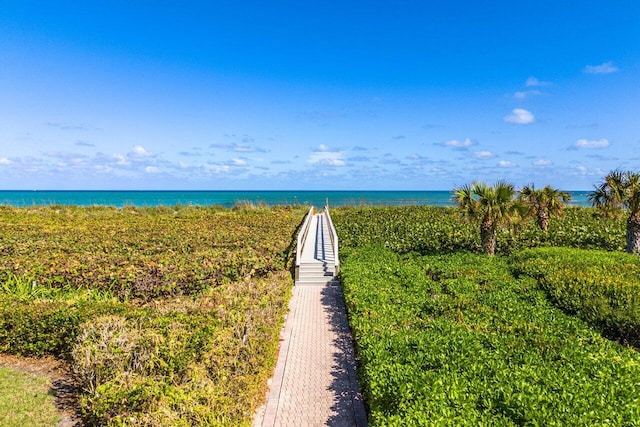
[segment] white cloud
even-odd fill
[[[235,166],[243,166],[247,165],[247,164],[246,160],[239,158],[233,158],[232,160],[232,164]]]
[[[498,166],[500,167],[507,168],[511,168],[517,166],[515,163],[508,161],[502,160],[498,162]]]
[[[12,161],[5,157],[0,157],[0,164],[3,165],[8,165],[12,163]]]
[[[478,151],[474,153],[474,157],[480,159],[487,159],[495,157],[495,154],[489,151]]]
[[[343,166],[346,164],[343,158],[344,152],[340,151],[331,151],[329,147],[324,144],[320,144],[316,150],[309,156],[308,162],[314,164],[318,164],[326,166]]]
[[[539,167],[549,166],[553,165],[553,162],[551,160],[545,159],[537,159],[539,160],[535,160],[532,164]]]
[[[530,111],[523,109],[517,108],[511,111],[513,112],[503,118],[507,122],[517,124],[529,124],[535,122],[535,117]]]
[[[587,173],[587,168],[583,166],[579,165],[581,166],[577,166],[575,169],[576,172],[573,174],[582,175],[586,175]]]
[[[539,96],[543,93],[537,90],[529,90],[527,91],[519,91],[514,93],[514,98],[519,99],[524,99],[535,96]]]
[[[253,141],[253,139],[245,137],[242,141],[244,142],[241,144],[236,143],[226,144],[212,144],[208,147],[215,149],[220,149],[228,151],[244,153],[251,152],[266,152],[267,150],[247,143]]]
[[[252,152],[256,151],[256,148],[249,145],[242,144],[238,144],[237,146],[236,144],[233,150],[237,152]]]
[[[610,146],[610,142],[607,138],[602,138],[598,140],[594,140],[580,139],[578,140],[571,146],[576,149],[583,148],[606,148]]]
[[[459,140],[451,140],[444,142],[444,145],[449,147],[460,148],[465,148],[469,147],[473,145],[473,141],[468,138],[465,139],[461,141]]]
[[[584,67],[583,72],[589,74],[607,74],[617,72],[619,68],[615,66],[611,60],[602,64],[596,65],[588,65]]]
[[[137,146],[134,146],[132,151],[130,154],[134,157],[150,157],[154,156],[145,149],[145,148],[140,145],[135,145]]]
[[[531,76],[533,77],[530,77],[526,80],[525,85],[527,87],[534,87],[549,86],[553,83],[545,81],[541,81],[535,77]]]
[[[150,174],[157,173],[159,172],[159,168],[155,166],[148,166],[146,167],[145,168],[145,172],[150,173]]]
[[[122,166],[126,166],[130,165],[130,161],[123,155],[119,154],[114,154],[113,157],[116,161],[116,164]]]

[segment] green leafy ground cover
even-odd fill
[[[86,422],[93,425],[249,425],[254,411],[264,396],[267,379],[275,363],[278,336],[291,288],[290,264],[293,238],[306,210],[294,208],[253,209],[248,207],[232,211],[215,208],[176,207],[136,209],[57,207],[23,209],[0,207],[0,351],[28,355],[51,355],[68,361],[81,388],[80,404]]]
[[[535,248],[514,254],[511,259],[513,272],[517,275],[527,275],[536,279],[540,285],[557,305],[569,313],[577,315],[613,339],[618,339],[640,348],[640,258],[635,254],[563,248]]]
[[[523,275],[517,279],[512,275],[506,258],[464,253],[438,255],[398,254],[379,245],[344,249],[342,265],[343,286],[360,361],[360,377],[372,425],[509,425],[582,426],[605,425],[627,426],[640,425],[640,355],[634,350],[605,339],[580,319],[566,314],[554,306],[532,278]]]
[[[498,254],[513,254],[510,258],[472,254],[481,252],[478,223],[462,219],[456,209],[432,207],[338,208],[331,214],[341,239],[342,275],[349,314],[360,360],[360,377],[373,425],[640,425],[640,360],[637,351],[605,339],[599,332],[635,343],[630,337],[637,336],[637,260],[625,254],[584,249],[624,250],[625,223],[623,218],[602,218],[591,208],[569,208],[561,218],[552,217],[548,233],[542,232],[532,220],[498,230]],[[571,314],[579,314],[586,323]]]
[[[448,208],[425,206],[410,206],[406,207],[359,207],[335,208],[332,212],[332,218],[340,237],[340,242],[343,247],[353,247],[375,244],[383,246],[399,253],[405,253],[414,251],[422,253],[439,253],[466,250],[474,252],[480,252],[479,222],[465,220],[455,208]],[[564,210],[563,218],[551,217],[548,233],[541,231],[533,220],[526,221],[512,228],[499,228],[497,235],[497,251],[501,254],[507,254],[525,248],[541,246],[566,246],[586,249],[625,250],[625,218],[602,218],[597,216],[595,210],[590,208],[569,208]]]

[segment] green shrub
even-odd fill
[[[248,425],[265,396],[267,380],[275,364],[279,336],[293,280],[289,271],[296,231],[306,212],[305,208],[239,208],[234,211],[215,208],[166,207],[158,208],[86,208],[60,207],[23,209],[0,207],[0,352],[35,355],[49,354],[68,360],[81,391],[80,401],[85,423],[92,425],[188,426],[201,425]]]
[[[246,425],[265,393],[266,381],[275,363],[278,334],[286,307],[290,277],[283,272],[261,280],[250,280],[216,288],[198,298],[165,300],[161,305],[155,301],[138,308],[134,317],[132,310],[125,316],[102,316],[91,319],[80,326],[72,356],[73,371],[78,383],[83,386],[82,410],[86,421],[93,424],[122,425]]]
[[[405,207],[357,207],[335,208],[332,212],[332,217],[340,238],[341,247],[355,247],[374,244],[386,247],[398,253],[418,252],[424,254],[445,253],[463,250],[475,252],[481,252],[479,233],[480,222],[464,219],[455,208],[424,206],[409,206]],[[623,250],[625,246],[625,221],[620,218],[600,218],[596,216],[596,210],[589,208],[568,208],[563,211],[563,217],[551,219],[548,232],[544,232],[532,221],[525,221],[510,228],[499,228],[497,235],[497,253],[506,254],[526,248],[541,246],[567,246],[585,248],[612,250]]]
[[[16,354],[38,356],[51,355],[61,358],[67,358],[74,343],[81,324],[101,314],[110,313],[121,313],[126,309],[122,303],[82,301],[77,303],[60,300],[40,300],[28,301],[0,296],[0,351]]]
[[[134,298],[151,300],[180,295],[194,295],[209,287],[221,285],[252,277],[261,278],[283,269],[290,258],[296,228],[306,213],[304,209],[287,207],[231,210],[222,210],[218,208],[172,207],[142,208],[87,208],[54,206],[29,208],[4,208],[0,210],[0,283],[6,283],[16,277],[29,279],[28,284],[35,280],[38,286],[109,291],[123,300]]]
[[[634,254],[565,248],[537,248],[520,252],[511,257],[512,268],[515,274],[531,276],[537,280],[542,288],[548,293],[554,303],[569,313],[576,314],[600,330],[608,337],[622,340],[636,346],[640,346],[640,259]]]
[[[533,279],[524,276],[518,279],[512,276],[506,259],[466,253],[420,256],[414,254],[400,255],[379,246],[346,249],[343,254],[342,276],[346,302],[360,362],[359,374],[372,426],[393,425],[413,426],[432,425],[543,425],[547,426],[638,425],[640,418],[640,354],[604,339],[579,319],[568,315],[553,306]]]

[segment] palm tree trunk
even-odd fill
[[[640,212],[635,212],[630,215],[627,221],[626,244],[626,248],[627,252],[632,253],[640,253]]]
[[[495,226],[494,222],[488,219],[484,219],[481,224],[481,231],[480,229],[482,247],[484,252],[489,255],[495,255],[496,243],[496,239]]]
[[[548,228],[549,221],[549,217],[548,212],[544,209],[540,209],[539,211],[538,209],[537,222],[538,224],[541,229],[546,232]]]

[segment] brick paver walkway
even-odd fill
[[[271,382],[266,405],[259,410],[254,420],[253,427],[272,426],[367,426],[367,420],[356,376],[354,352],[341,287],[337,285],[295,286],[290,305],[290,310],[283,330],[280,351],[275,372]]]

